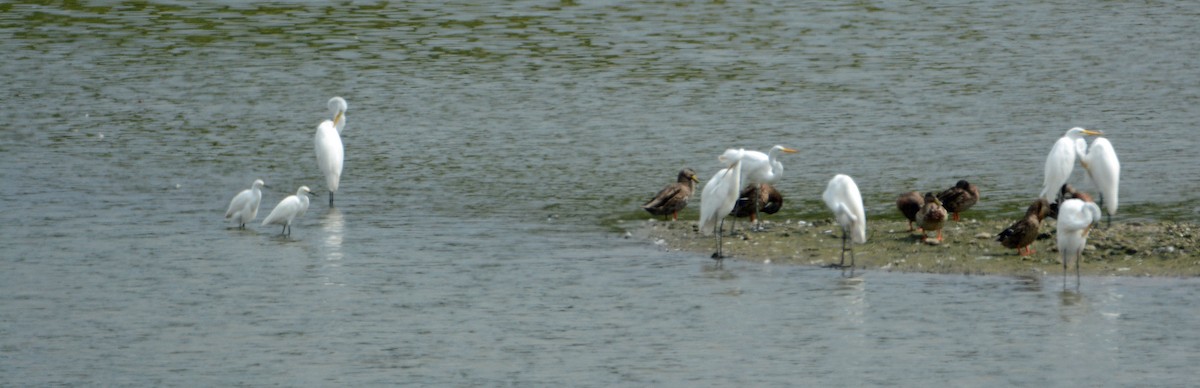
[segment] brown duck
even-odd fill
[[[916,221],[916,216],[923,206],[925,202],[923,197],[918,191],[911,191],[900,195],[897,197],[896,204],[899,211],[908,219],[909,231],[910,232],[914,230],[913,222]]]
[[[927,237],[927,232],[936,231],[937,233],[936,237],[938,242],[942,242],[942,228],[947,218],[948,213],[936,196],[931,191],[924,195],[924,203],[922,207],[916,215],[916,220],[918,227],[922,228],[921,236],[921,240],[925,241]]]
[[[941,192],[937,196],[947,211],[953,213],[953,221],[960,221],[960,213],[966,211],[979,201],[980,195],[978,187],[965,180],[959,180],[955,186]]]
[[[999,234],[997,239],[1004,247],[1018,250],[1018,254],[1022,256],[1026,256],[1036,252],[1032,248],[1032,244],[1036,239],[1040,231],[1040,226],[1042,221],[1047,215],[1050,209],[1049,203],[1045,199],[1039,198],[1030,205],[1022,219],[1017,221]]]
[[[781,209],[783,201],[782,194],[777,191],[772,185],[765,184],[749,185],[740,192],[739,197],[730,214],[738,218],[751,217],[751,223],[755,221],[752,203],[753,196],[758,195],[759,211],[768,214],[775,214]]]
[[[1062,202],[1068,199],[1079,198],[1080,195],[1087,195],[1077,191],[1069,184],[1064,184],[1061,188],[1059,193],[1054,202],[1049,203],[1047,215],[1045,217],[1053,219],[1057,219],[1058,209]]]
[[[694,171],[688,167],[679,171],[676,182],[666,186],[657,193],[654,198],[642,206],[643,209],[654,215],[671,215],[673,220],[677,220],[677,216],[678,212],[686,207],[691,196],[694,191],[694,187],[698,180]]]

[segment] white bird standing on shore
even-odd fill
[[[765,154],[758,151],[741,151],[742,169],[742,180],[750,184],[766,184],[775,185],[780,179],[783,172],[783,164],[776,159],[778,152],[791,153],[796,153],[797,150],[780,145],[775,145]],[[755,229],[761,229],[761,219],[758,215],[758,210],[761,206],[757,197],[753,199],[754,218],[756,222]]]
[[[842,231],[842,254],[838,267],[844,267],[844,257],[847,250],[851,252],[851,262],[850,267],[854,266],[854,255],[852,246],[848,247],[847,240],[861,244],[866,242],[866,218],[861,195],[857,186],[851,177],[843,174],[839,174],[830,180],[822,197],[826,205],[834,214],[836,220]]]
[[[1100,137],[1093,141],[1087,151],[1086,155],[1081,158],[1081,163],[1087,171],[1089,177],[1096,186],[1100,194],[1100,201],[1107,213],[1107,224],[1111,224],[1111,217],[1116,214],[1118,206],[1120,164],[1112,145],[1106,138]]]
[[[1080,261],[1092,226],[1100,220],[1101,216],[1100,208],[1092,202],[1090,197],[1081,192],[1077,198],[1064,200],[1059,207],[1057,226],[1057,242],[1063,266],[1063,275],[1064,289],[1066,284],[1066,271],[1069,264],[1074,261],[1078,289],[1080,274]]]
[[[722,163],[728,163],[728,167],[719,171],[709,180],[705,184],[702,190],[701,201],[701,211],[699,225],[699,231],[706,236],[714,230],[717,238],[717,246],[712,258],[721,261],[724,257],[722,252],[721,239],[724,218],[728,216],[736,203],[739,194],[741,182],[741,166],[744,150],[734,150],[730,149],[718,158]]]
[[[334,206],[334,194],[338,189],[343,166],[343,159],[344,153],[343,146],[340,136],[340,132],[345,125],[347,105],[346,101],[340,97],[332,97],[327,104],[334,116],[332,120],[325,120],[318,126],[315,136],[315,149],[318,166],[324,175],[329,193],[329,205]]]
[[[1087,144],[1083,137],[1084,135],[1095,136],[1102,135],[1102,132],[1089,130],[1078,127],[1069,130],[1059,139],[1055,143],[1046,159],[1044,173],[1044,185],[1040,197],[1049,202],[1055,202],[1056,196],[1063,184],[1067,183],[1074,166],[1077,157],[1082,159],[1087,153]]]
[[[225,216],[226,219],[231,220],[239,224],[239,229],[245,229],[245,224],[253,221],[256,217],[262,197],[260,189],[266,185],[260,178],[253,182],[252,187],[239,192],[231,201]]]
[[[288,196],[279,202],[262,223],[263,227],[270,224],[278,224],[283,225],[282,235],[290,236],[291,230],[291,226],[295,218],[299,217],[304,215],[309,205],[309,200],[308,195],[314,195],[307,186],[300,186],[295,195]]]

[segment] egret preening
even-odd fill
[[[712,256],[713,259],[720,260],[724,258],[722,251],[721,238],[724,218],[729,215],[737,200],[741,182],[741,167],[742,159],[740,150],[729,150],[718,159],[725,163],[729,163],[728,167],[717,172],[709,181],[704,184],[701,197],[701,211],[699,225],[700,232],[706,235],[713,231],[717,236],[717,243],[716,250]],[[738,151],[733,153],[729,151]]]
[[[295,218],[299,217],[304,215],[309,205],[309,200],[308,195],[314,195],[307,186],[300,186],[295,195],[289,196],[280,201],[276,206],[264,220],[261,225],[278,224],[283,225],[283,230],[280,234],[290,236],[291,230],[291,226]]]
[[[686,207],[694,190],[695,183],[699,182],[694,171],[688,167],[678,172],[676,183],[669,184],[659,191],[652,199],[641,207],[652,215],[671,215],[673,220],[677,220],[677,216],[678,212]]]
[[[1088,175],[1100,193],[1100,201],[1107,213],[1107,224],[1111,224],[1111,216],[1116,214],[1118,206],[1118,197],[1120,164],[1116,154],[1111,144],[1107,139],[1100,137],[1093,141],[1087,151],[1086,155],[1081,158],[1081,163],[1087,171]]]
[[[1086,135],[1093,136],[1102,135],[1102,132],[1089,130],[1078,127],[1069,130],[1059,139],[1055,143],[1046,159],[1044,173],[1044,185],[1040,197],[1049,202],[1054,201],[1054,196],[1070,176],[1077,158],[1083,158],[1087,153],[1087,143],[1082,137]]]
[[[952,213],[952,217],[954,221],[960,221],[960,213],[969,209],[978,202],[980,195],[978,187],[965,180],[959,180],[955,186],[943,191],[937,195],[943,206],[947,211]]]
[[[325,177],[329,195],[329,205],[334,206],[334,194],[338,189],[343,167],[343,159],[344,153],[343,146],[340,136],[340,132],[345,125],[347,105],[346,101],[340,97],[333,97],[327,102],[328,107],[333,114],[333,119],[324,121],[318,126],[315,136],[315,149],[318,165]]]
[[[1005,248],[1017,249],[1019,256],[1027,256],[1035,252],[1031,246],[1040,232],[1041,223],[1048,214],[1050,209],[1049,204],[1043,199],[1039,197],[1028,208],[1023,218],[1017,221],[1008,228],[997,235],[997,239]]]
[[[1096,204],[1092,203],[1090,197],[1085,194],[1079,193],[1079,198],[1064,200],[1060,206],[1057,224],[1057,242],[1063,266],[1063,275],[1064,289],[1066,284],[1066,271],[1070,262],[1074,261],[1077,278],[1077,289],[1079,284],[1080,261],[1092,226],[1101,219],[1101,210]]]
[[[744,181],[750,184],[776,184],[780,179],[783,172],[783,164],[776,159],[779,152],[790,153],[795,153],[798,151],[781,145],[775,145],[765,154],[758,151],[740,151],[742,154],[742,177]],[[757,213],[760,206],[756,197],[753,209],[754,209],[756,222],[762,222]],[[756,225],[755,229],[761,229],[761,225]]]
[[[841,260],[837,266],[844,267],[845,252],[849,250],[851,254],[851,262],[850,267],[854,266],[855,259],[852,246],[848,246],[848,241],[861,244],[866,242],[866,218],[861,195],[854,180],[847,175],[839,174],[829,181],[822,197],[828,208],[833,212],[834,216],[842,231],[842,247]]]
[[[230,219],[239,224],[239,228],[245,229],[245,224],[255,219],[259,208],[262,196],[260,189],[266,185],[261,179],[257,179],[252,184],[251,188],[239,192],[231,201],[225,216],[226,219]]]

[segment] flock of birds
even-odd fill
[[[334,193],[337,191],[343,166],[344,151],[340,133],[346,122],[345,113],[348,107],[346,101],[340,97],[332,97],[327,104],[334,117],[319,124],[315,136],[315,150],[318,167],[325,177],[329,195],[329,206],[334,206]],[[292,224],[295,219],[304,215],[309,207],[309,195],[317,196],[308,187],[301,185],[295,193],[281,200],[262,222],[263,226],[274,224],[283,225],[282,234],[290,237]],[[241,229],[256,218],[262,197],[261,190],[266,185],[262,179],[256,179],[249,188],[238,193],[230,202],[225,218],[238,224]]]
[[[1057,241],[1063,268],[1064,285],[1068,264],[1074,262],[1078,285],[1079,277],[1079,262],[1090,231],[1101,219],[1101,210],[1088,194],[1077,191],[1067,182],[1078,160],[1098,190],[1109,221],[1117,211],[1120,164],[1111,144],[1100,132],[1077,127],[1069,130],[1055,143],[1046,159],[1042,192],[1029,207],[1025,216],[1000,233],[996,238],[1004,247],[1017,250],[1022,256],[1034,253],[1032,245],[1040,232],[1042,221],[1048,217],[1057,219]],[[726,257],[720,241],[726,216],[751,217],[752,229],[761,230],[759,212],[774,213],[782,206],[783,196],[772,186],[782,178],[783,166],[777,158],[779,153],[796,153],[794,149],[777,145],[766,153],[742,149],[728,149],[717,158],[724,166],[702,187],[698,230],[704,235],[716,234],[716,250],[711,257],[719,261]],[[936,232],[936,241],[942,242],[942,229],[948,219],[959,220],[961,213],[971,208],[980,198],[979,188],[965,180],[959,180],[953,187],[937,193],[912,191],[901,194],[896,201],[897,209],[909,220],[909,232],[919,227],[922,241],[926,241],[930,232]],[[845,255],[848,250],[851,256],[850,268],[855,264],[852,245],[866,243],[866,217],[860,192],[853,178],[839,173],[829,181],[822,197],[842,231],[842,259],[835,267],[845,267]],[[678,218],[678,212],[686,207],[699,182],[693,169],[682,169],[675,182],[667,185],[641,207],[651,214]],[[1089,146],[1084,136],[1097,136]]]

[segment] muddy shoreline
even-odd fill
[[[1055,244],[1053,219],[1042,225],[1043,235],[1033,244],[1034,254],[1023,257],[995,242],[995,235],[1012,223],[1012,219],[980,220],[965,218],[959,222],[949,221],[943,231],[943,242],[935,245],[921,242],[917,232],[909,232],[907,222],[896,220],[868,221],[868,242],[854,246],[855,268],[903,272],[1027,276],[1061,275],[1062,270]],[[1197,240],[1200,225],[1186,222],[1160,221],[1126,221],[1094,229],[1090,235],[1080,272],[1089,276],[1135,276],[1190,277],[1200,276],[1200,245]],[[727,259],[786,264],[825,266],[838,263],[841,251],[840,228],[829,219],[813,220],[778,220],[765,222],[766,231],[750,231],[744,228],[745,222],[738,222],[738,231],[722,240]],[[697,259],[708,259],[715,249],[715,237],[701,235],[695,231],[696,221],[643,220],[618,222],[628,237],[643,239],[664,249],[696,253]]]

